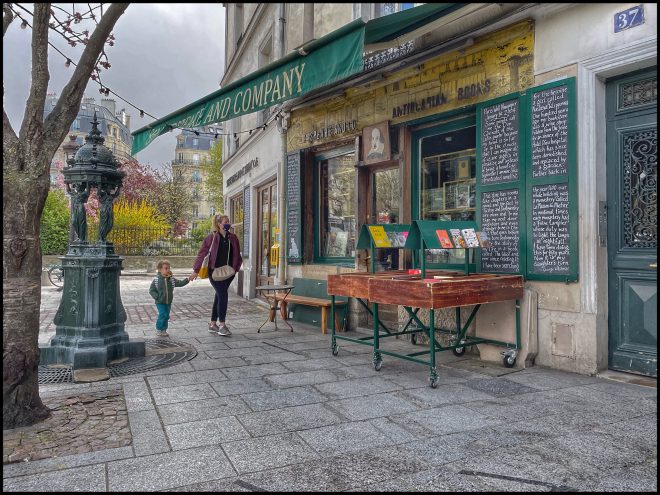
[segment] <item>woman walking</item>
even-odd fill
[[[224,336],[230,336],[231,332],[225,323],[228,301],[228,289],[233,280],[235,275],[220,281],[213,280],[212,273],[215,268],[230,265],[236,273],[242,265],[242,259],[239,241],[237,236],[229,231],[231,227],[229,216],[222,214],[214,215],[212,223],[212,232],[203,241],[194,264],[190,280],[196,279],[205,257],[209,254],[208,266],[209,280],[215,291],[215,296],[208,329],[209,333],[214,333]],[[219,324],[215,322],[219,319]]]

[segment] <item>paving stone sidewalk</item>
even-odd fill
[[[196,347],[197,357],[172,367],[91,384],[63,384],[41,385],[42,399],[65,401],[77,397],[123,391],[131,445],[95,444],[95,450],[82,453],[56,452],[57,457],[3,464],[3,491],[538,491],[657,491],[657,388],[533,367],[511,372],[498,365],[465,365],[476,357],[437,353],[439,384],[435,390],[428,386],[428,370],[425,366],[386,356],[380,373],[373,370],[370,347],[341,342],[338,356],[331,355],[329,336],[310,326],[293,322],[295,331],[275,330],[271,322],[257,335],[256,330],[267,317],[265,306],[231,296],[227,321],[234,334],[228,338],[207,333],[206,323],[213,293],[208,281],[197,281],[176,291],[170,338]],[[122,279],[122,299],[129,312],[147,311],[153,304],[148,294],[149,277]],[[135,320],[126,326],[131,337],[153,337],[153,323]],[[42,310],[56,310],[60,292],[43,287]],[[387,340],[385,349],[420,350],[403,341]],[[43,320],[39,342],[47,343],[54,330]],[[3,431],[3,444],[17,436],[17,430]]]

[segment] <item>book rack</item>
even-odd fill
[[[413,262],[414,266],[420,266],[422,279],[426,278],[426,262],[425,251],[429,249],[465,249],[465,260],[464,275],[470,275],[469,254],[471,249],[480,248],[485,238],[479,230],[475,221],[447,221],[417,220],[412,223],[404,248],[412,250],[417,253],[418,262]]]

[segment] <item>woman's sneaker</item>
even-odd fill
[[[160,338],[161,337],[169,337],[169,333],[168,335],[167,331],[156,331],[156,336]]]
[[[219,329],[218,325],[214,322],[210,323],[208,323],[208,332],[211,333],[215,333],[217,334]]]
[[[222,336],[229,336],[232,334],[228,327],[224,324],[223,324],[219,326],[218,329],[217,333]]]

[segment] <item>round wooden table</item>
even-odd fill
[[[269,303],[270,308],[268,317],[265,322],[261,325],[257,331],[258,334],[263,326],[270,321],[275,322],[275,328],[277,331],[277,313],[280,308],[277,302],[284,302],[292,290],[296,286],[290,285],[262,285],[255,287],[255,290],[260,292],[265,296]],[[292,326],[282,317],[282,321],[289,327],[291,332],[293,332]],[[278,296],[277,292],[283,292],[284,296],[278,301]]]

